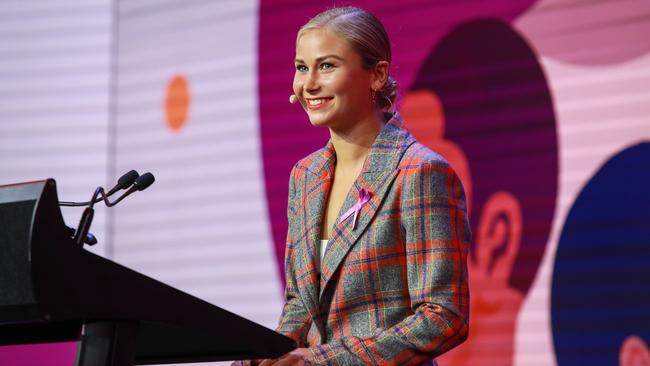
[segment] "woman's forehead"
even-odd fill
[[[304,61],[313,60],[329,55],[334,55],[344,59],[354,53],[346,40],[339,35],[326,28],[309,29],[301,33],[297,39],[296,44],[296,58]]]

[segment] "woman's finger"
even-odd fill
[[[258,365],[261,366],[268,366],[276,364],[277,359],[265,359]]]

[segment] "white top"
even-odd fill
[[[324,256],[328,242],[328,240],[320,240],[320,246],[319,250],[320,254],[318,263],[318,267],[319,273],[321,268],[321,263],[324,257]]]

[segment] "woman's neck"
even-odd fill
[[[336,160],[337,170],[347,173],[360,170],[368,154],[371,147],[384,124],[383,115],[379,112],[363,120],[353,123],[347,129],[330,129],[331,140],[336,153]]]

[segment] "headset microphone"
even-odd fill
[[[294,94],[292,94],[289,98],[289,102],[292,104],[294,104],[298,101],[298,97]]]

